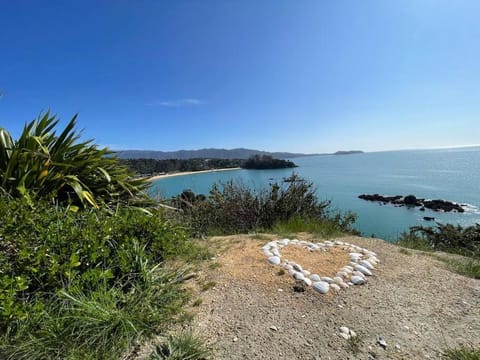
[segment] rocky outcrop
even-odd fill
[[[381,204],[392,204],[397,206],[420,207],[421,212],[427,209],[435,211],[452,212],[456,212],[463,213],[465,210],[461,205],[457,203],[439,199],[433,200],[428,200],[415,197],[417,196],[411,195],[403,196],[399,195],[393,196],[384,196],[377,194],[370,195],[366,194],[361,194],[363,195],[357,196],[361,199],[368,201],[372,201],[377,202]]]

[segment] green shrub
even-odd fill
[[[351,225],[356,218],[351,214],[343,215],[329,212],[329,201],[319,201],[312,183],[304,180],[293,174],[288,183],[272,183],[268,188],[261,190],[253,190],[241,183],[231,181],[213,186],[208,196],[196,195],[190,191],[186,191],[172,200],[172,206],[182,210],[174,215],[189,226],[195,235],[245,233],[255,230],[271,230],[276,224],[302,218],[309,222],[323,222],[328,221],[331,225],[344,232],[352,232]]]
[[[155,265],[173,257],[195,257],[202,253],[195,244],[188,240],[180,227],[172,225],[157,212],[150,216],[138,210],[125,208],[119,210],[113,215],[105,210],[82,211],[77,213],[44,203],[38,203],[33,211],[28,204],[21,200],[10,201],[0,198],[0,213],[4,214],[0,224],[0,329],[4,330],[16,320],[21,320],[36,306],[41,306],[43,299],[48,299],[49,295],[75,284],[80,284],[85,290],[94,290],[101,284],[112,285],[120,281],[126,283],[124,291],[129,291],[128,286],[144,281],[144,269]]]
[[[190,332],[186,332],[175,336],[170,336],[165,343],[158,345],[148,358],[151,360],[205,360],[209,358],[210,352],[205,346],[203,342]]]
[[[443,251],[480,259],[480,224],[476,224],[472,226],[464,227],[459,225],[443,224],[438,223],[435,228],[427,227],[412,227],[409,232],[402,235],[397,243],[398,245],[426,251]]]
[[[40,198],[83,207],[98,207],[103,204],[111,206],[121,203],[134,204],[140,201],[145,201],[142,191],[146,189],[148,184],[145,180],[132,178],[127,168],[119,163],[108,149],[99,149],[91,140],[80,142],[80,134],[75,131],[76,114],[60,134],[56,134],[55,128],[58,124],[58,120],[48,112],[36,120],[26,124],[19,138],[14,141],[7,130],[0,128],[0,193],[12,197],[19,197],[25,199],[32,205],[36,199]]]

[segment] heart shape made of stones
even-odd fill
[[[273,265],[279,265],[295,279],[304,282],[307,286],[311,286],[314,290],[322,294],[328,293],[330,289],[338,290],[355,285],[362,285],[366,283],[368,277],[373,275],[373,271],[380,261],[378,259],[376,253],[356,245],[341,241],[327,241],[315,243],[296,239],[283,239],[270,241],[261,248],[268,262]],[[325,252],[332,248],[337,247],[348,252],[350,258],[350,262],[342,267],[333,278],[316,274],[312,274],[308,269],[304,269],[300,264],[288,261],[282,261],[281,249],[290,245],[294,245],[299,246],[310,252]]]

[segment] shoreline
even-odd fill
[[[225,171],[238,170],[243,169],[240,167],[237,167],[233,168],[223,168],[206,170],[194,171],[179,172],[157,175],[147,178],[149,182],[164,178],[179,176],[191,175],[195,174],[204,173],[221,172]]]

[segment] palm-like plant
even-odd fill
[[[54,130],[58,123],[56,116],[51,116],[49,112],[35,120],[26,124],[18,140],[14,141],[7,130],[0,128],[0,190],[5,194],[12,197],[22,197],[31,202],[36,198],[51,198],[60,202],[85,207],[98,207],[101,203],[109,206],[123,202],[130,203],[141,200],[148,183],[142,179],[134,179],[125,166],[120,165],[112,152],[105,148],[99,150],[92,140],[80,141],[80,134],[75,131],[75,127],[77,115],[72,118],[63,131],[58,136]]]

